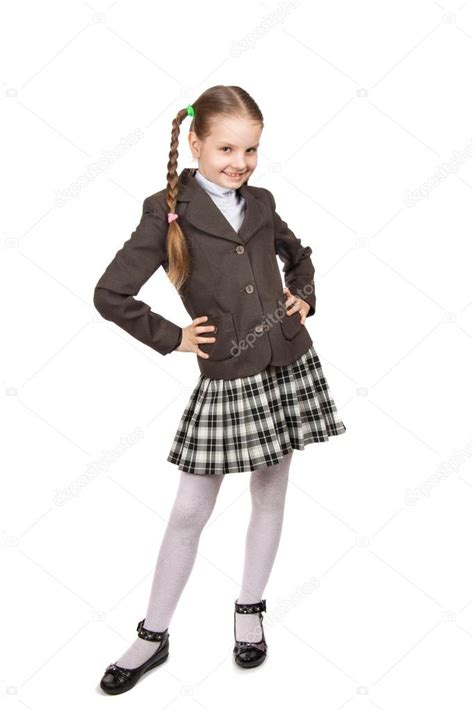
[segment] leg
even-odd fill
[[[237,602],[245,604],[250,604],[261,600],[265,586],[269,578],[276,555],[281,535],[289,472],[293,451],[291,450],[279,464],[254,470],[251,475],[250,486],[252,505],[251,517],[247,531],[245,560],[241,590]],[[255,614],[236,614],[236,638],[242,641],[257,642],[262,639],[259,615]]]
[[[197,553],[200,535],[213,510],[224,475],[198,475],[181,472],[178,490],[158,555],[144,627],[153,631],[163,631],[168,627],[182,592],[192,570]],[[158,647],[159,643],[142,639],[138,637],[131,646],[115,663],[126,668],[135,668],[148,659]]]

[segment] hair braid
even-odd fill
[[[169,224],[167,236],[168,270],[168,276],[179,292],[188,275],[189,269],[189,256],[185,241],[184,235],[176,219]],[[180,125],[187,116],[187,109],[181,109],[172,122],[172,127],[169,160],[167,166],[167,178],[166,201],[169,212],[175,212],[178,194],[179,180],[177,168],[178,164]]]

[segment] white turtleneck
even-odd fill
[[[197,168],[194,176],[203,189],[206,191],[236,232],[238,232],[240,228],[244,218],[246,207],[246,202],[243,196],[237,192],[237,188],[229,188],[223,187],[203,176]]]

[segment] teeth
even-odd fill
[[[243,173],[228,173],[224,171],[225,174],[231,177],[240,177],[245,174]]]

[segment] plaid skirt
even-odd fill
[[[312,344],[308,351],[291,364],[284,366],[271,365],[258,374],[235,379],[212,379],[201,374],[183,413],[167,459],[182,471],[195,474],[212,475],[251,471],[257,468],[276,464],[291,450],[301,450],[309,443],[326,441],[332,436],[344,433],[346,428],[338,413],[316,352]]]

